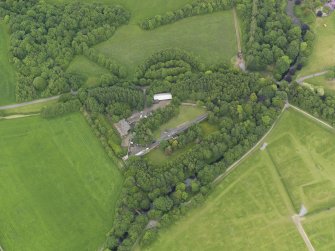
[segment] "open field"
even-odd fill
[[[304,228],[308,235],[314,247],[318,251],[330,251],[335,250],[335,210],[331,210],[327,211],[311,216],[307,217],[303,222]]]
[[[142,1],[136,0],[93,0],[97,3],[110,4],[115,4],[120,5],[130,11],[132,16],[131,23],[137,23],[143,20],[143,19],[157,15],[166,13],[167,11],[171,11],[182,7],[188,3],[192,3],[192,0],[140,0]],[[57,3],[72,2],[76,2],[79,0],[47,0],[47,2]],[[90,3],[94,1],[90,0],[82,0],[79,2],[85,2]]]
[[[267,150],[270,155],[287,190],[296,211],[298,212],[303,203],[310,213],[316,211],[335,206],[335,147],[334,143],[335,139],[335,135],[333,130],[327,129],[323,126],[310,119],[306,119],[306,117],[299,113],[292,111],[285,113],[281,122],[269,137]]]
[[[84,56],[76,56],[69,66],[67,70],[67,72],[77,74],[83,78],[85,82],[84,86],[89,87],[93,87],[99,85],[99,80],[102,75],[106,74],[110,74],[110,73],[107,69],[100,66],[94,62],[90,60]]]
[[[122,185],[123,179],[115,163],[112,163],[80,113],[51,120],[44,120],[38,117],[34,117],[4,121],[0,121],[0,145],[1,149],[0,156],[0,220],[1,224],[0,233],[0,242],[4,250],[23,250],[30,251],[43,250],[47,251],[60,250],[68,251],[79,250],[96,250],[103,244],[105,234],[109,231],[113,221],[114,209]]]
[[[335,58],[334,54],[335,50],[335,11],[329,17],[321,18],[317,18],[314,29],[316,34],[316,38],[314,42],[315,44],[311,55],[308,60],[308,63],[301,71],[298,76],[304,76],[313,73],[322,71],[328,68],[328,67],[335,66]],[[328,26],[326,28],[324,24]]]
[[[205,113],[206,111],[205,109],[194,106],[181,105],[179,114],[170,120],[166,123],[159,127],[159,129],[154,132],[154,135],[157,139],[165,130],[174,128],[186,122],[187,122],[191,121],[195,119],[199,116]]]
[[[264,151],[257,150],[217,186],[204,204],[195,210],[190,211],[186,216],[169,228],[161,232],[157,241],[142,250],[187,250],[307,250],[304,243],[293,223],[290,216],[299,211],[301,204],[305,205],[311,214],[306,217],[303,224],[316,250],[334,250],[335,211],[326,211],[331,207],[335,207],[335,192],[334,188],[335,176],[334,166],[335,160],[335,135],[333,130],[328,129],[314,121],[295,111],[290,109],[283,114],[278,124],[266,139],[268,146]],[[333,213],[331,218],[321,215],[328,214]]]
[[[236,35],[234,28],[234,24],[232,11],[225,11],[207,15],[192,17],[184,19],[173,24],[163,26],[151,31],[144,31],[137,25],[130,25],[124,26],[117,30],[115,34],[111,39],[94,47],[107,56],[113,58],[128,68],[128,74],[133,75],[138,65],[142,64],[149,56],[158,51],[168,48],[179,48],[187,51],[199,57],[202,62],[207,63],[229,62],[237,54]]]
[[[10,40],[7,28],[1,20],[0,25],[0,77],[0,105],[4,105],[12,103],[15,103],[15,96],[16,80],[15,71],[13,67],[9,62],[9,46]]]
[[[158,239],[153,245],[148,248],[143,248],[143,250],[232,250],[266,251],[271,250],[276,250],[280,251],[287,250],[307,250],[303,242],[289,216],[293,214],[288,197],[276,172],[271,160],[265,151],[261,152],[259,150],[244,162],[232,173],[223,180],[215,189],[203,205],[193,210],[175,224],[166,230],[161,232]]]

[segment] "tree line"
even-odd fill
[[[228,9],[233,6],[233,0],[197,0],[190,4],[187,4],[183,7],[174,11],[169,11],[162,15],[156,15],[153,17],[148,18],[141,22],[140,25],[141,28],[147,30],[151,30],[164,25],[173,23],[177,21],[188,17],[200,15],[207,14]]]

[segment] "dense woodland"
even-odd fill
[[[7,0],[0,2],[0,16],[5,16],[5,21],[9,24],[11,35],[11,46],[12,62],[18,71],[19,78],[16,93],[18,101],[28,100],[36,98],[41,96],[44,97],[58,94],[68,92],[72,89],[78,89],[82,82],[77,76],[66,73],[66,68],[76,54],[81,54],[91,46],[107,39],[112,35],[117,27],[128,22],[130,14],[120,7],[111,7],[99,4],[75,3],[71,3],[59,5],[55,5],[35,0],[28,0],[15,2]],[[113,74],[116,70],[116,66],[109,64]],[[90,55],[89,50],[86,54]]]
[[[297,62],[302,64],[306,63],[306,57],[310,54],[312,44],[314,37],[312,33],[307,25],[298,26],[293,24],[291,20],[284,11],[285,5],[285,1],[256,0],[254,1],[246,0],[238,1],[237,8],[241,16],[243,16],[244,37],[244,41],[245,56],[247,67],[251,70],[263,70],[273,68],[274,76],[277,80],[282,79],[289,69],[291,65]],[[298,54],[302,51],[301,55]]]

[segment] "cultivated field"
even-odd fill
[[[315,32],[316,38],[314,42],[315,44],[312,54],[308,60],[308,64],[302,70],[298,76],[304,76],[313,73],[317,72],[322,71],[328,68],[328,67],[335,66],[335,58],[334,54],[335,50],[335,11],[331,15],[331,16],[320,19],[321,18],[317,18],[315,25]],[[323,26],[326,25],[327,27]]]
[[[0,160],[0,220],[1,224],[0,233],[0,245],[6,250],[21,250],[30,251],[43,250],[47,251],[58,250],[70,251],[77,250],[96,250],[103,244],[105,234],[109,231],[113,221],[114,209],[122,184],[122,177],[115,163],[112,163],[105,153],[84,119],[79,113],[64,117],[50,120],[45,120],[35,117],[5,121],[0,121]]]
[[[7,28],[3,22],[0,22],[0,105],[10,104],[11,103],[15,103],[15,98],[16,78],[14,69],[9,62],[9,46],[10,40]]]
[[[292,221],[291,216],[299,211],[301,204],[305,205],[311,214],[307,215],[303,223],[316,250],[334,250],[335,212],[327,209],[335,206],[335,173],[334,169],[335,157],[335,136],[334,131],[327,129],[314,121],[293,110],[289,110],[284,113],[279,122],[266,140],[269,145],[264,151],[258,150],[239,166],[216,187],[203,206],[192,211],[188,215],[166,230],[161,232],[157,241],[151,246],[143,250],[188,250],[306,250],[306,247]]]
[[[226,11],[206,15],[187,18],[170,25],[166,25],[150,31],[143,31],[137,24],[124,26],[117,30],[115,34],[111,39],[94,47],[107,56],[115,59],[122,64],[126,66],[130,75],[134,74],[137,66],[143,63],[149,56],[158,51],[168,48],[177,48],[185,50],[199,57],[202,62],[207,63],[229,62],[236,55],[237,49],[232,11]]]

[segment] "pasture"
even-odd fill
[[[335,94],[335,80],[330,80],[325,77],[325,75],[321,76],[320,76],[309,79],[308,78],[305,82],[312,85],[316,87],[320,87],[319,86],[323,87],[326,93],[328,92],[331,94]]]
[[[335,250],[335,210],[329,210],[316,215],[308,216],[303,222],[304,228],[308,235],[315,249],[319,251],[330,251]]]
[[[128,71],[128,75],[133,75],[137,67],[153,54],[158,51],[169,48],[177,48],[182,49],[197,56],[201,61],[207,64],[222,63],[224,62],[229,63],[237,53],[236,36],[232,11],[226,11],[206,15],[187,18],[172,24],[163,26],[153,30],[149,31],[142,30],[137,24],[133,24],[124,26],[117,30],[113,37],[106,41],[95,46],[96,49],[107,56],[116,60],[126,67]]]
[[[296,211],[297,213],[303,203],[310,213],[335,206],[335,135],[333,130],[330,130],[299,113],[290,110],[284,114],[281,122],[272,133],[268,140],[269,145],[267,150],[287,190]]]
[[[293,110],[289,109],[283,114],[275,128],[265,140],[269,144],[264,151],[257,149],[230,174],[217,185],[204,204],[194,210],[190,211],[187,215],[170,227],[160,232],[158,240],[148,247],[137,248],[137,250],[249,250],[307,250],[305,245],[290,217],[299,211],[301,204],[305,205],[309,211],[303,222],[316,250],[334,250],[335,212],[327,209],[335,207],[335,192],[334,188],[335,176],[334,166],[335,160],[335,135],[333,130],[328,129],[314,121]]]
[[[44,120],[38,117],[0,121],[0,145],[1,149],[0,156],[0,220],[1,224],[0,233],[0,242],[4,250],[23,250],[30,251],[43,250],[47,251],[60,250],[68,251],[79,250],[96,250],[103,244],[105,235],[112,225],[115,205],[119,195],[123,180],[116,163],[111,162],[81,114],[73,114],[65,117],[49,120]]]
[[[0,82],[0,105],[4,105],[12,103],[15,103],[15,96],[16,80],[15,71],[13,67],[9,61],[9,48],[10,38],[7,26],[1,20],[0,25],[0,77],[1,75]]]
[[[305,66],[299,74],[299,76],[303,76],[318,72],[325,70],[330,67],[335,65],[335,59],[334,55],[335,47],[335,11],[329,17],[321,18],[317,18],[314,29],[316,37],[314,43],[315,44],[311,56],[309,56],[307,65]]]

